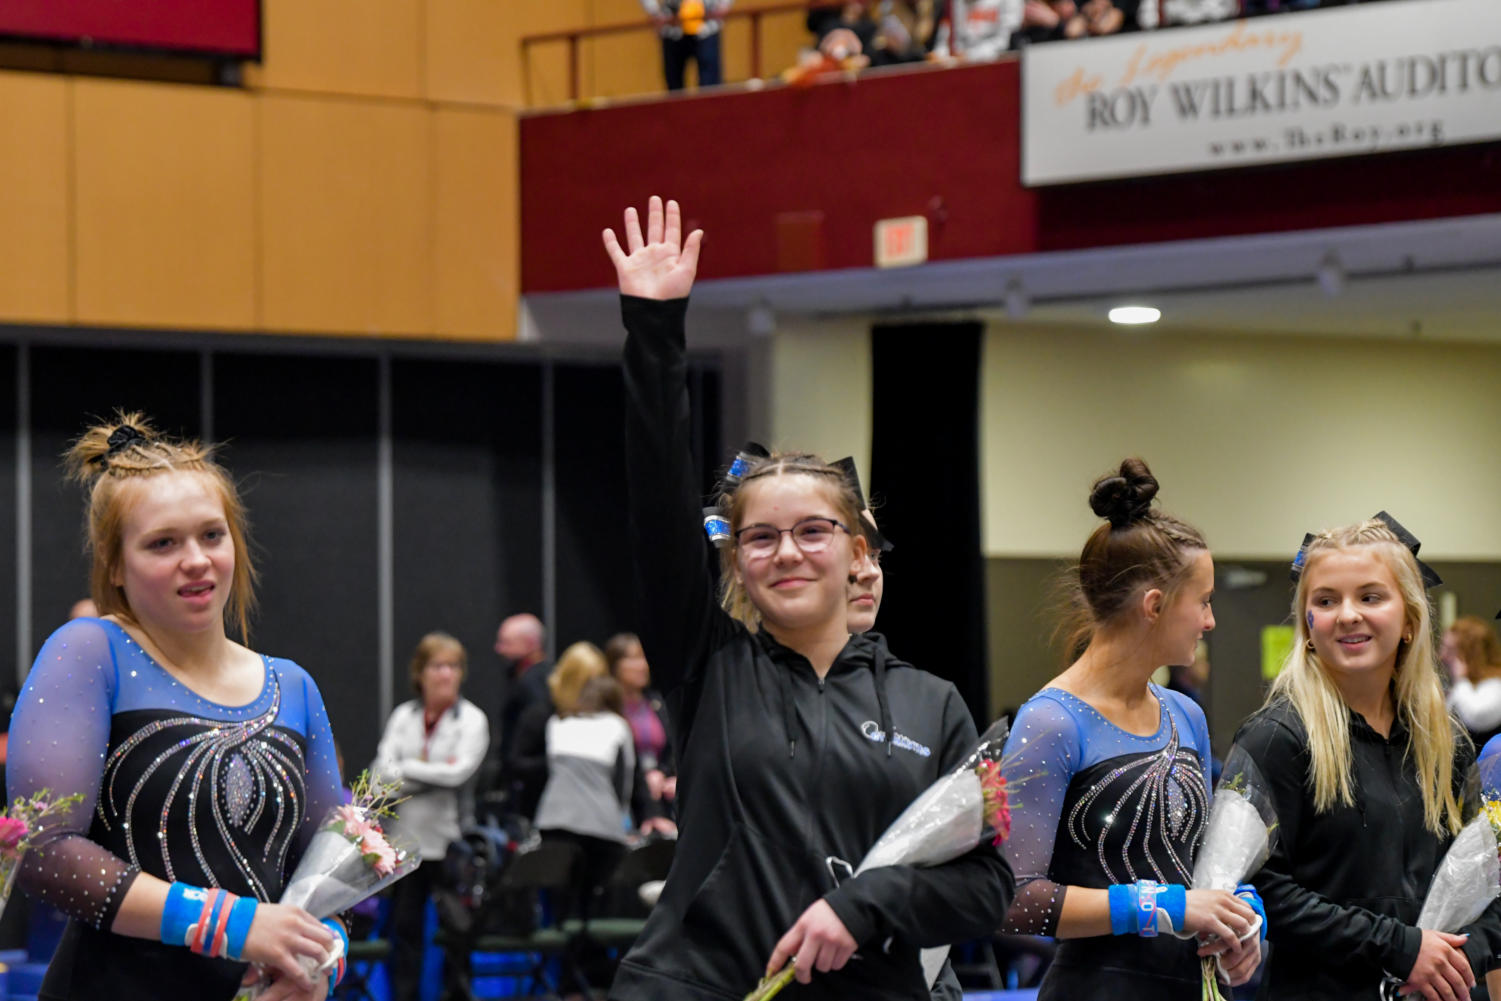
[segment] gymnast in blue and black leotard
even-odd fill
[[[93,598],[105,617],[74,620],[49,637],[26,680],[10,729],[7,779],[15,796],[81,794],[83,801],[35,834],[18,872],[19,887],[67,914],[70,919],[39,992],[43,1001],[182,998],[228,1001],[238,990],[248,962],[264,964],[273,979],[263,1001],[322,1001],[334,984],[299,969],[298,956],[322,960],[343,928],[334,918],[323,925],[299,909],[273,903],[325,813],[340,803],[339,777],[329,722],[316,685],[297,664],[257,653],[225,636],[226,616],[244,629],[252,579],[241,509],[232,483],[199,443],[165,441],[134,415],[88,432],[70,454],[75,471],[89,484]]]
[[[1006,923],[1006,931],[1056,936],[1060,947],[1039,992],[1040,1001],[1197,999],[1200,995],[1200,955],[1220,954],[1233,984],[1247,980],[1260,960],[1257,936],[1239,941],[1255,924],[1252,906],[1227,892],[1186,890],[1208,813],[1209,736],[1203,711],[1189,699],[1149,682],[1160,665],[1189,662],[1203,633],[1212,629],[1213,564],[1199,532],[1151,506],[1158,485],[1143,462],[1133,458],[1095,484],[1090,505],[1109,522],[1097,528],[1084,548],[1079,565],[1077,660],[1020,709],[1007,745],[1005,767],[1013,793],[1013,830],[1006,849],[1017,876],[1018,891]]]

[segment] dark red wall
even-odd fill
[[[250,57],[260,57],[260,0],[5,0],[0,3],[0,37],[41,39],[85,46],[113,45]]]
[[[1031,190],[1019,185],[1019,63],[1007,62],[866,76],[854,80],[531,116],[521,120],[522,287],[526,293],[598,287],[614,283],[598,237],[603,226],[618,226],[622,209],[655,193],[679,199],[690,225],[701,225],[714,245],[700,275],[711,278],[872,266],[872,225],[881,218],[927,214],[931,260],[943,260],[1501,212],[1501,144]]]

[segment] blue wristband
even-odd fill
[[[188,946],[188,931],[197,921],[211,891],[181,882],[174,882],[170,886],[162,914],[158,937],[165,944],[177,946]]]
[[[238,897],[231,910],[226,930],[226,958],[237,961],[242,961],[245,944],[259,903],[254,897]]]
[[[1107,888],[1112,934],[1117,935],[1135,934],[1145,937],[1154,937],[1160,930],[1174,933],[1181,932],[1185,924],[1186,908],[1186,888],[1179,884],[1160,884],[1150,880],[1141,880],[1135,883],[1111,885]]]
[[[1136,884],[1113,884],[1107,888],[1112,935],[1134,934],[1138,928],[1136,915],[1137,889]]]
[[[343,951],[341,957],[329,974],[329,985],[328,996],[332,997],[334,990],[342,979],[346,970],[349,956],[349,936],[342,923],[331,918],[326,918],[321,921],[343,941]]]
[[[1264,903],[1258,892],[1252,884],[1241,884],[1236,888],[1235,895],[1248,903],[1261,919],[1260,934],[1260,939],[1262,943],[1266,942],[1268,935],[1268,923]]]
[[[1162,930],[1175,934],[1183,932],[1186,921],[1186,887],[1180,884],[1167,884],[1161,888],[1156,903],[1158,911],[1157,917],[1159,921],[1165,916],[1171,927]]]
[[[1138,935],[1142,937],[1155,937],[1158,933],[1157,915],[1158,909],[1158,898],[1165,889],[1163,885],[1150,880],[1138,880],[1136,885],[1137,895],[1135,914]]]

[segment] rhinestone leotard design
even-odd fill
[[[83,793],[84,801],[40,835],[22,863],[17,886],[71,917],[39,995],[46,1001],[107,997],[124,1001],[161,997],[162,984],[172,983],[174,997],[232,998],[244,966],[194,955],[185,948],[113,934],[108,929],[137,872],[275,901],[320,818],[340,801],[338,772],[326,710],[312,679],[293,662],[263,656],[264,680],[257,698],[242,706],[224,706],[201,696],[158,664],[119,625],[103,620],[81,618],[50,636],[26,680],[10,732],[8,778],[14,795]]]
[[[1157,732],[1142,737],[1117,728],[1081,699],[1058,689],[1045,689],[1021,708],[1007,746],[1005,766],[1014,794],[1013,831],[1006,848],[1018,877],[1018,893],[1005,925],[1008,932],[1054,935],[1069,885],[1096,888],[1143,879],[1187,885],[1208,814],[1209,792],[1204,774],[1210,745],[1203,713],[1183,696],[1152,686],[1161,708]],[[1107,996],[1112,1000],[1198,998],[1197,966],[1192,944],[1167,936],[1156,939],[1100,936],[1062,940],[1038,999],[1081,1001]]]

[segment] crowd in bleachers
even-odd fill
[[[1039,42],[1073,39],[1342,5],[1359,0],[851,0],[837,7],[820,7],[809,12],[806,22],[820,54],[838,60],[856,60],[862,67],[922,61],[932,57],[956,56],[968,59],[988,59]]]

